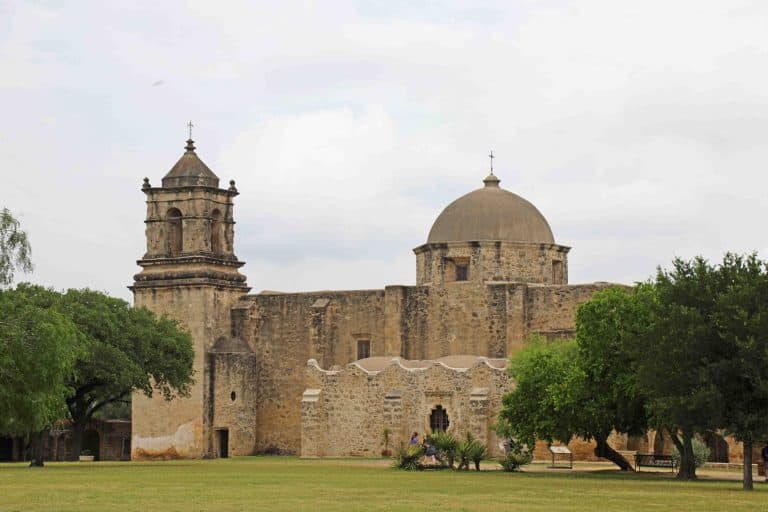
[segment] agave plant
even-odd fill
[[[436,458],[444,465],[453,468],[457,456],[458,440],[452,435],[444,431],[438,431],[428,435],[428,443],[436,449]]]
[[[499,463],[504,471],[520,471],[521,466],[529,464],[533,460],[533,455],[528,446],[513,439],[508,439],[505,457],[499,461]]]
[[[468,471],[470,462],[474,463],[476,470],[479,470],[480,461],[487,456],[487,448],[478,440],[474,436],[471,432],[467,432],[465,439],[458,443],[457,452],[459,460],[458,470],[464,469]]]
[[[396,451],[394,458],[393,467],[405,470],[416,470],[421,469],[420,460],[423,455],[423,450],[420,445],[401,445]]]
[[[487,457],[487,450],[486,446],[476,439],[470,451],[470,459],[474,464],[477,471],[480,471],[480,463],[483,459]]]

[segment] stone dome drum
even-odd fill
[[[554,238],[548,222],[535,206],[523,198],[499,187],[500,180],[492,174],[484,179],[485,186],[461,197],[449,204],[437,218],[430,231],[427,243],[477,241],[498,241],[554,244]]]

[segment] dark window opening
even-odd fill
[[[182,215],[179,209],[175,208],[172,208],[167,211],[166,217],[168,228],[168,251],[171,257],[179,256],[181,254],[183,247],[183,226]]]
[[[121,439],[121,460],[130,460],[131,454],[131,439],[128,437]]]
[[[369,358],[371,353],[370,350],[370,340],[357,340],[357,358],[358,360],[362,359]]]
[[[456,281],[467,281],[468,279],[468,265],[462,264],[457,264],[456,267]]]
[[[558,260],[554,260],[552,263],[553,280],[553,284],[564,284],[563,261]]]
[[[228,429],[222,429],[218,430],[219,452],[219,458],[228,458],[228,454],[229,434]]]
[[[211,251],[215,254],[220,256],[223,252],[223,246],[224,232],[223,234],[224,224],[222,221],[222,215],[219,209],[214,209],[211,215]]]
[[[441,405],[437,405],[432,411],[430,417],[430,428],[432,432],[446,431],[449,425],[449,421],[447,413],[445,409],[443,409]]]
[[[236,399],[236,392],[234,391],[232,391],[230,397],[232,401],[235,401]]]

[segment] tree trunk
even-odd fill
[[[744,461],[743,474],[743,490],[753,490],[752,463],[752,456],[753,444],[751,436],[746,436],[743,442],[743,457]]]
[[[71,461],[78,461],[82,450],[82,446],[83,436],[86,424],[86,422],[73,419],[72,426],[71,449],[68,459]]]
[[[598,457],[601,457],[607,459],[615,464],[623,471],[632,471],[634,470],[631,464],[619,453],[610,446],[607,442],[607,435],[603,435],[595,438],[596,446],[593,453]]]
[[[44,441],[47,434],[47,430],[36,432],[30,434],[30,467],[44,467]]]
[[[696,480],[696,466],[692,443],[693,433],[682,431],[682,442],[677,435],[670,432],[670,437],[677,448],[680,455],[680,466],[678,472],[677,478],[683,480]]]

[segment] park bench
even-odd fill
[[[674,472],[676,468],[677,464],[676,460],[670,455],[652,454],[643,454],[637,453],[635,456],[635,470],[639,471],[641,466],[642,467],[670,468]]]

